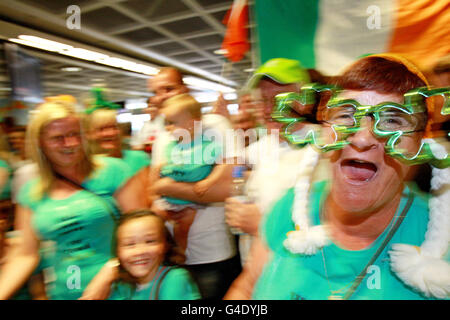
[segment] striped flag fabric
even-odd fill
[[[232,7],[227,13],[223,21],[227,28],[222,45],[222,49],[226,49],[226,53],[225,55],[230,61],[235,62],[240,61],[244,56],[246,52],[251,48],[248,39],[248,22],[249,18],[248,13],[248,7],[247,0],[234,0]]]
[[[344,67],[362,55],[387,52],[403,54],[425,69],[429,68],[441,57],[450,53],[450,1],[445,0],[286,0],[257,0],[255,4],[255,14],[261,64],[272,58],[281,57],[299,60],[307,68],[314,68],[326,75],[335,75],[340,73]]]

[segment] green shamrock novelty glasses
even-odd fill
[[[338,96],[343,90],[331,85],[309,84],[302,87],[300,93],[287,92],[276,96],[276,103],[272,116],[275,120],[284,124],[281,134],[291,144],[298,147],[303,147],[310,144],[318,150],[324,152],[340,149],[349,143],[347,138],[361,129],[361,122],[364,117],[373,116],[373,125],[371,129],[377,137],[386,138],[385,150],[387,154],[407,164],[412,165],[428,162],[435,167],[444,168],[450,166],[450,159],[447,153],[435,154],[436,146],[423,142],[417,150],[409,150],[403,147],[402,141],[415,132],[424,130],[426,126],[427,113],[426,104],[426,98],[439,95],[444,97],[444,105],[441,111],[443,115],[450,114],[450,88],[429,89],[425,87],[412,90],[404,94],[404,103],[384,102],[374,106],[362,105],[353,99],[344,99]],[[306,109],[311,110],[317,102],[317,96],[321,93],[326,93],[331,96],[322,114],[324,126],[330,126],[333,137],[324,137],[324,130],[317,126],[311,126],[306,130],[295,131],[299,128],[299,123],[304,122],[307,118],[302,116]]]

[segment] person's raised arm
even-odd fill
[[[18,245],[7,255],[7,260],[0,273],[0,299],[2,300],[11,298],[26,282],[32,274],[39,262],[39,241],[33,230],[31,223],[31,219],[32,211],[22,206],[18,205],[16,209],[16,214],[15,229],[19,231],[20,241]]]
[[[226,300],[251,300],[254,287],[264,267],[270,256],[270,251],[259,237],[255,237],[251,246],[248,258],[241,273],[233,282],[223,299]]]
[[[227,99],[226,101],[222,92],[220,92],[218,98],[215,103],[214,102],[213,108],[211,113],[218,114],[228,119],[230,118],[230,115],[227,106],[228,104]]]

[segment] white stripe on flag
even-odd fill
[[[350,63],[363,54],[385,52],[388,48],[395,16],[395,0],[321,0],[319,4],[319,19],[317,27],[314,46],[316,63],[316,69],[327,75],[337,75]]]

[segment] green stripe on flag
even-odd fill
[[[304,67],[309,68],[315,68],[316,64],[315,60],[314,45],[314,41],[318,17],[319,0],[257,0],[255,3],[255,18],[256,18],[260,60],[261,64],[270,59],[280,57],[299,60]]]

